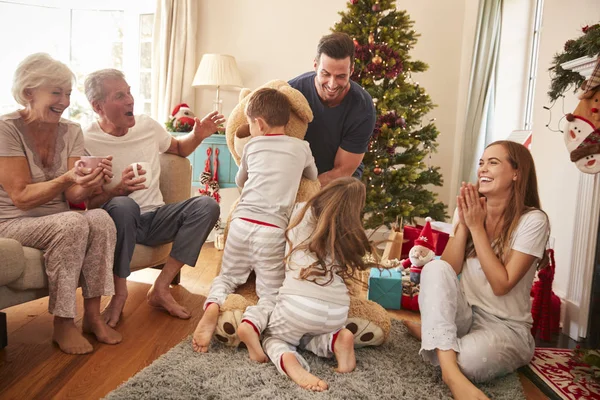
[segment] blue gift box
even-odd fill
[[[367,298],[379,304],[387,309],[401,309],[402,285],[402,274],[398,271],[394,269],[380,270],[376,268],[371,268],[370,273]]]

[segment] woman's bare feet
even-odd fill
[[[74,319],[68,318],[54,317],[54,328],[52,340],[57,343],[62,351],[69,354],[86,354],[93,351],[93,347],[79,331],[74,322]]]
[[[420,341],[422,337],[421,332],[421,324],[417,322],[413,321],[403,320],[402,322],[406,327],[410,335],[414,337]]]
[[[117,344],[121,342],[122,338],[121,334],[106,324],[101,315],[95,317],[89,316],[86,314],[84,314],[82,325],[82,329],[84,333],[88,333],[93,334],[99,342],[107,344]]]
[[[206,353],[212,337],[216,328],[220,309],[218,303],[211,303],[205,310],[203,315],[196,328],[193,335],[192,344],[194,351]]]
[[[347,373],[353,371],[356,366],[356,361],[354,349],[354,337],[351,331],[345,328],[340,330],[334,345],[334,352],[338,365],[335,370],[339,373]]]
[[[324,381],[313,375],[309,372],[305,370],[295,357],[294,353],[287,352],[282,355],[282,361],[288,376],[301,387],[305,389],[320,392],[328,389],[328,384]]]
[[[257,362],[264,363],[268,361],[268,359],[262,348],[259,336],[255,330],[253,326],[246,322],[242,322],[239,326],[237,330],[238,336],[242,342],[244,342],[249,352],[250,359]]]
[[[443,380],[449,388],[452,393],[455,400],[490,400],[487,396],[471,382],[461,373],[459,374],[442,374]]]
[[[151,306],[163,309],[167,311],[171,315],[181,319],[188,319],[192,316],[187,310],[187,309],[177,303],[168,289],[163,292],[158,290],[154,284],[150,289],[147,294],[147,298],[148,302]]]
[[[113,295],[109,303],[102,312],[102,316],[106,324],[111,328],[115,328],[119,321],[122,314],[123,309],[127,299],[127,295]]]

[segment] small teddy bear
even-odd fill
[[[170,122],[174,130],[178,132],[188,132],[192,131],[195,123],[195,115],[186,103],[181,103],[176,106],[173,110],[170,117]]]

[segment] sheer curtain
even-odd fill
[[[467,182],[475,182],[478,157],[482,154],[484,147],[489,143],[492,136],[495,98],[496,75],[500,42],[503,0],[482,0],[478,12],[478,19],[470,78],[467,106],[466,124],[463,139],[461,166],[459,180]]]
[[[187,103],[193,111],[194,105],[194,90],[191,85],[197,65],[196,52],[197,0],[157,0],[154,24],[152,81],[152,117],[161,122],[166,121],[171,113],[173,107],[180,103]]]

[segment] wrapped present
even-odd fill
[[[402,281],[402,289],[401,308],[412,311],[419,311],[418,297],[420,289],[420,285],[414,283],[410,281],[410,277],[404,274]]]
[[[394,269],[385,269],[371,268],[370,272],[367,298],[379,304],[386,309],[401,309],[402,285],[402,274],[398,271]]]
[[[409,257],[410,250],[414,245],[415,240],[417,240],[421,234],[423,227],[407,226],[404,227],[403,236],[403,243],[401,253],[401,259],[405,259]],[[432,230],[433,242],[433,246],[437,249],[438,234]]]

